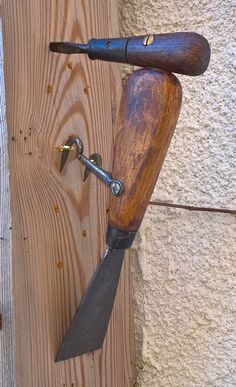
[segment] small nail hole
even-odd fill
[[[47,93],[50,94],[51,94],[53,90],[53,86],[52,85],[48,85],[47,88]]]

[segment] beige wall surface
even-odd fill
[[[132,264],[136,322],[138,385],[142,387],[172,386],[177,387],[236,387],[236,215],[205,212],[193,212],[154,206],[149,207],[132,252]],[[235,83],[236,52],[235,37],[235,16],[236,3],[229,0],[178,0],[174,1],[122,0],[120,4],[121,31],[123,35],[185,31],[195,31],[204,35],[210,41],[212,53],[209,69],[204,75],[194,78],[178,75],[183,87],[183,101],[180,119],[160,177],[152,199],[188,205],[236,209],[236,172]]]

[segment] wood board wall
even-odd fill
[[[12,226],[12,257],[13,279],[14,321],[15,331],[13,339],[15,355],[15,365],[6,372],[3,386],[32,387],[95,387],[122,387],[135,385],[135,368],[133,321],[129,272],[129,261],[126,257],[113,312],[103,350],[64,362],[55,364],[54,359],[72,317],[91,276],[95,269],[105,246],[106,214],[109,191],[93,175],[82,183],[83,169],[72,155],[63,173],[59,173],[60,154],[54,148],[64,142],[71,133],[79,135],[83,141],[86,155],[97,152],[102,155],[104,169],[111,170],[115,130],[115,120],[121,86],[120,70],[118,65],[91,61],[84,56],[68,56],[49,53],[48,44],[54,40],[69,40],[85,42],[92,37],[118,36],[117,0],[75,1],[24,0],[13,2],[3,0],[1,6],[4,39],[5,75],[9,160]],[[9,288],[3,299],[3,305],[7,303],[11,296]],[[0,356],[7,356],[4,350]]]

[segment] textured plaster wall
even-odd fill
[[[236,215],[221,214],[205,212],[194,212],[150,206],[144,220],[132,252],[132,260],[137,348],[138,385],[142,387],[172,386],[177,387],[236,387]],[[235,16],[236,3],[228,0],[177,0],[173,1],[167,0],[120,0],[121,33],[125,35],[153,32],[196,31],[206,36],[211,45],[212,52],[211,63],[207,72],[202,76],[194,78],[179,75],[183,88],[183,101],[180,119],[160,177],[152,199],[162,200],[183,204],[236,209],[236,175],[235,80],[236,52],[235,35],[236,29]]]

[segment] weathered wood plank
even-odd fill
[[[14,335],[13,320],[13,310],[12,279],[11,241],[11,217],[10,210],[8,157],[8,139],[6,118],[5,87],[4,82],[3,59],[2,23],[1,17],[0,20],[0,271],[1,307],[0,311],[1,315],[1,321],[2,329],[0,335],[0,379],[2,386],[15,386],[15,356],[13,339]]]
[[[107,189],[92,175],[86,183],[82,183],[82,168],[72,156],[63,174],[59,174],[58,168],[60,155],[55,153],[55,146],[61,144],[71,132],[80,136],[84,143],[86,154],[96,151],[102,154],[105,169],[111,169],[113,151],[114,123],[120,86],[119,65],[91,61],[84,56],[65,56],[48,53],[49,40],[72,40],[85,41],[91,37],[114,35],[118,32],[118,19],[116,13],[117,1],[46,1],[38,0],[11,2],[3,0],[2,11],[5,42],[5,65],[7,110],[9,138],[11,204],[13,233],[13,272],[16,358],[16,383],[18,387],[47,386],[116,387],[131,386],[135,377],[134,362],[132,315],[129,281],[129,264],[126,260],[109,329],[103,350],[61,363],[53,363],[56,353],[75,310],[104,249],[104,238],[106,227]]]

